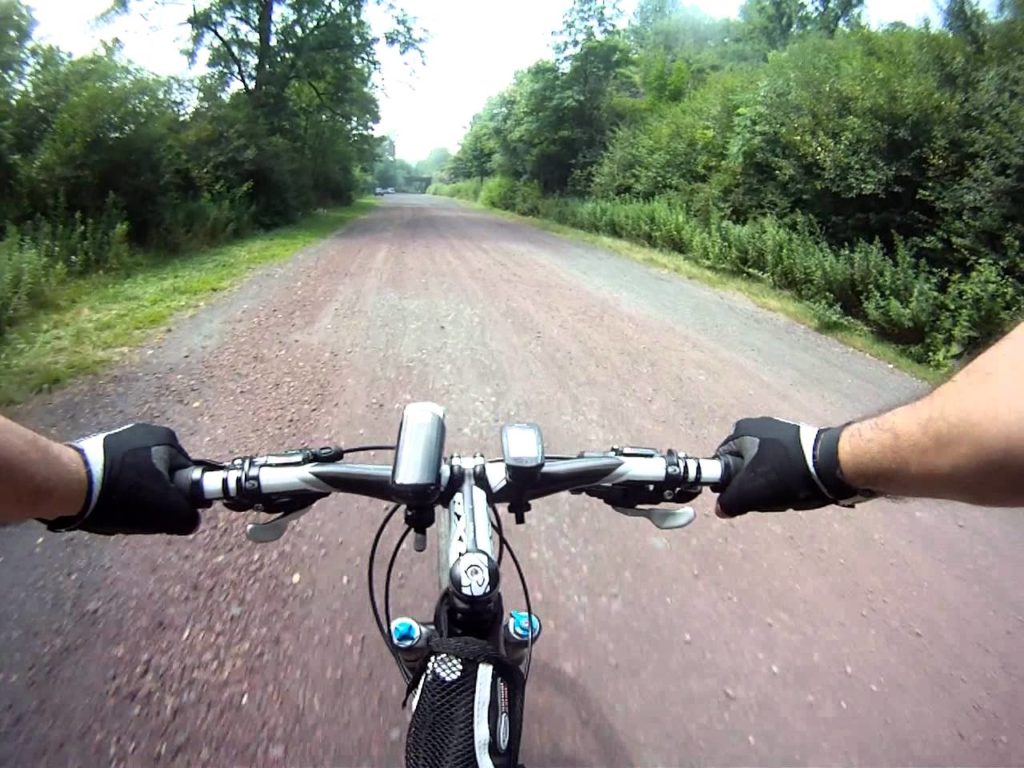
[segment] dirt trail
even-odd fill
[[[555,452],[631,443],[709,453],[738,417],[765,413],[830,424],[910,398],[921,386],[877,362],[736,298],[573,242],[441,200],[395,195],[362,221],[282,266],[266,270],[185,321],[127,366],[23,407],[14,416],[64,437],[143,418],[173,425],[194,455],[216,457],[299,445],[391,439],[403,403],[424,398],[446,404],[451,448],[498,452],[497,425],[514,417],[538,421]],[[579,498],[538,503],[524,528],[509,527],[545,627],[528,693],[524,760],[527,765],[1024,764],[1024,609],[1021,510],[980,510],[951,504],[878,502],[858,510],[763,515],[726,523],[712,517],[710,496],[699,501],[700,520],[683,532],[665,533]],[[405,722],[399,680],[374,632],[365,592],[366,556],[382,505],[334,497],[318,505],[280,544],[258,548],[243,540],[244,516],[216,510],[191,540],[50,536],[35,524],[8,529],[0,540],[0,573],[7,595],[0,613],[0,764],[366,765],[401,762]],[[427,615],[433,557],[409,553],[400,567],[396,611]]]

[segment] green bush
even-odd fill
[[[498,176],[487,179],[482,186],[479,197],[479,202],[490,207],[513,212],[523,215],[535,216],[540,213],[542,196],[539,183],[527,181],[518,182],[506,177]]]
[[[440,183],[432,184],[427,191],[430,194],[466,200],[472,202],[477,202],[480,197],[483,182],[479,179],[471,179],[448,184]]]
[[[543,208],[548,202],[543,198],[539,183],[531,181],[518,182],[503,176],[489,177],[482,181],[478,179],[465,180],[447,184],[441,183],[432,184],[427,190],[427,194],[456,198],[480,203],[489,207],[530,216],[543,215]]]
[[[8,226],[5,237],[0,243],[0,337],[5,332],[12,322],[41,297],[53,271],[52,265],[48,263],[43,254],[35,244],[21,236],[16,227]]]
[[[480,203],[487,206],[503,210],[513,210],[515,206],[516,190],[514,181],[506,177],[498,176],[486,179],[482,187],[479,198]]]
[[[934,366],[943,367],[979,349],[1005,332],[1007,328],[1024,316],[1024,286],[1009,277],[999,265],[989,260],[980,260],[968,274],[959,273],[953,276],[943,297],[936,328],[929,337],[928,359]]]
[[[40,217],[20,229],[22,237],[32,244],[49,264],[58,265],[69,274],[85,274],[123,266],[130,255],[129,227],[115,199],[110,196],[98,218],[87,218],[79,211],[65,218],[48,219]]]
[[[597,197],[625,197],[649,199],[669,194],[709,210],[716,208],[713,180],[726,158],[741,100],[753,81],[750,73],[742,70],[720,71],[682,102],[665,105],[644,119],[628,125],[617,132],[595,169],[591,191]]]
[[[941,368],[993,340],[1024,314],[1024,289],[992,261],[980,261],[969,274],[955,274],[950,278],[915,258],[906,245],[897,239],[891,255],[880,243],[859,243],[838,249],[828,244],[809,220],[785,222],[768,215],[742,223],[717,218],[708,222],[690,213],[684,205],[668,199],[628,200],[544,198],[535,206],[540,216],[569,226],[673,252],[710,268],[762,280],[814,306],[824,327],[852,322],[901,347],[913,359]],[[516,204],[518,185],[494,178],[483,185],[486,198],[493,203]]]
[[[131,254],[127,223],[117,215],[117,208],[111,202],[106,209],[107,213],[99,219],[85,219],[79,212],[68,220],[52,222],[40,219],[21,228],[8,224],[0,249],[0,338],[12,323],[45,298],[49,289],[57,285],[68,275],[91,273],[126,266]]]
[[[253,210],[244,189],[232,194],[217,196],[205,195],[198,199],[184,200],[174,205],[166,215],[160,237],[160,248],[173,252],[191,248],[198,248],[216,245],[225,241],[248,234],[254,226]]]

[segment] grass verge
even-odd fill
[[[233,287],[254,267],[288,258],[302,248],[324,238],[373,208],[373,200],[362,200],[348,207],[312,214],[296,224],[188,255],[166,258],[147,256],[128,271],[70,280],[51,293],[45,305],[14,326],[0,342],[0,405],[11,405],[117,361],[167,323],[173,315],[201,306],[211,295]]]
[[[831,317],[823,317],[819,309],[761,281],[710,269],[687,259],[680,254],[638,245],[624,240],[573,228],[547,219],[525,216],[464,200],[460,202],[501,217],[525,223],[554,234],[601,247],[637,261],[659,267],[718,289],[740,294],[759,306],[787,317],[928,383],[937,384],[946,379],[948,374],[910,359],[896,346],[879,339],[853,321],[846,321]]]

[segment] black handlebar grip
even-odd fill
[[[721,462],[721,479],[716,485],[712,486],[711,490],[716,493],[721,493],[728,487],[731,482],[742,470],[745,464],[744,460],[740,457],[727,454],[720,454],[715,457]]]
[[[202,488],[202,480],[203,468],[199,465],[176,471],[173,476],[173,484],[189,501],[196,508],[206,508],[212,506],[212,502],[205,498]]]
[[[175,487],[185,495],[190,495],[191,485],[191,478],[193,467],[179,470],[174,473],[173,478],[173,483]]]

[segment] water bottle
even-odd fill
[[[520,665],[525,661],[531,642],[535,645],[541,633],[541,624],[538,617],[524,611],[511,610],[507,621],[504,626],[504,645],[507,658],[514,663]]]
[[[416,665],[429,651],[429,641],[434,631],[432,627],[420,623],[414,619],[406,617],[398,617],[391,622],[390,629],[391,641],[403,662],[408,666]]]

